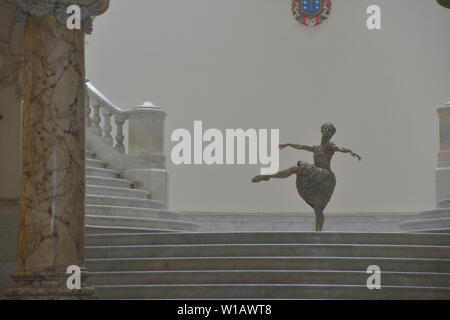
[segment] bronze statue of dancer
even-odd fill
[[[360,156],[348,149],[337,147],[331,140],[336,131],[336,129],[332,123],[326,123],[321,127],[322,137],[321,146],[309,146],[293,144],[281,144],[278,148],[283,149],[287,147],[291,147],[295,149],[313,152],[314,166],[304,161],[298,161],[297,166],[295,166],[272,175],[259,175],[253,178],[252,182],[268,181],[271,178],[287,178],[293,174],[297,175],[296,186],[300,195],[314,210],[316,217],[316,231],[322,231],[325,218],[323,212],[331,198],[336,184],[336,178],[330,167],[331,159],[335,152],[349,153],[354,158],[361,160]]]

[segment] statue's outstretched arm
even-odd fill
[[[294,144],[280,144],[279,146],[280,150],[281,150],[287,147],[291,147],[298,150],[303,150],[313,152],[313,147],[304,145]]]
[[[333,151],[337,152],[346,153],[350,153],[351,156],[361,161],[361,156],[360,156],[352,151],[352,150],[340,147],[334,146],[333,147]]]

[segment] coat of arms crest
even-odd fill
[[[310,26],[315,26],[320,24],[327,19],[330,13],[332,4],[330,0],[292,0],[292,11],[296,20],[305,25]]]

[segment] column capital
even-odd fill
[[[17,0],[9,2],[16,3],[17,7],[17,21],[19,25],[26,26],[28,16],[34,16],[32,17],[42,18],[53,13],[59,22],[65,25],[68,17],[67,8],[72,5],[78,5],[81,10],[81,14],[82,24],[86,33],[90,34],[93,30],[93,18],[104,13],[109,7],[109,0]]]

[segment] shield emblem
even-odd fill
[[[327,19],[330,13],[332,4],[331,5],[331,0],[292,0],[292,11],[296,20],[305,25],[310,26],[315,26],[320,24]]]
[[[309,14],[311,15],[315,14],[319,12],[323,6],[323,1],[321,0],[301,0],[301,9],[305,14]]]

